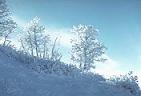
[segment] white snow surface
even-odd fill
[[[7,87],[7,89],[2,91],[1,88],[2,87],[0,84],[0,96],[133,96],[131,93],[124,89],[118,88],[112,85],[107,83],[103,80],[95,79],[82,78],[65,76],[49,75],[50,74],[37,73],[27,68],[21,63],[11,58],[2,52],[0,50],[0,82],[6,81]],[[6,92],[4,93],[3,91],[7,91],[7,94]]]

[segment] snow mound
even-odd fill
[[[0,96],[133,96],[129,91],[121,88],[117,88],[117,87],[112,85],[112,84],[107,83],[106,80],[99,75],[94,75],[95,78],[94,78],[89,77],[92,75],[88,75],[84,74],[79,76],[74,77],[59,75],[61,76],[51,74],[39,73],[36,72],[27,68],[20,62],[8,56],[1,51],[0,52]]]

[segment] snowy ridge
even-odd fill
[[[92,75],[83,74],[74,77],[70,76],[66,76],[60,75],[60,76],[52,74],[38,73],[25,67],[26,66],[22,66],[23,64],[15,59],[11,58],[3,52],[1,50],[0,53],[0,96],[134,96],[129,91],[124,89],[125,88],[119,88],[110,83],[107,83],[105,79],[102,76],[94,74],[93,77],[89,77]]]

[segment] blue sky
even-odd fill
[[[34,17],[37,16],[41,18],[41,23],[47,26],[47,28],[53,32],[57,33],[61,33],[64,41],[65,41],[64,46],[66,43],[66,46],[61,47],[66,51],[63,51],[63,53],[68,52],[69,48],[66,47],[69,40],[70,33],[68,30],[73,26],[71,25],[86,24],[90,24],[95,25],[96,28],[100,30],[100,35],[101,41],[103,41],[108,49],[106,53],[106,54],[110,60],[108,63],[111,63],[112,65],[98,65],[99,70],[100,69],[104,69],[106,67],[109,72],[115,70],[111,70],[113,67],[118,70],[125,71],[131,70],[135,70],[137,73],[141,71],[139,70],[141,67],[141,43],[140,45],[141,39],[141,11],[140,13],[141,7],[141,0],[8,0],[8,3],[9,7],[13,14],[12,14],[15,20],[20,24],[26,23]],[[67,55],[64,54],[65,59]],[[108,69],[106,66],[110,67]]]

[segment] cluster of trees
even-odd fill
[[[46,32],[46,28],[39,23],[40,19],[37,17],[36,17],[32,20],[30,20],[32,21],[28,23],[23,31],[25,31],[22,33],[24,33],[22,37],[20,39],[21,46],[21,50],[23,50],[23,51],[28,53],[29,54],[34,57],[34,56],[37,57],[45,59],[47,59],[55,61],[60,61],[60,60],[62,56],[56,48],[57,37],[54,41],[52,45],[51,43],[50,34],[49,36]]]
[[[67,74],[68,71],[72,71],[74,69],[76,70],[76,68],[73,66],[54,67],[54,69],[52,67],[53,65],[52,63],[57,63],[59,61],[60,62],[62,56],[61,53],[56,49],[57,36],[56,39],[51,43],[51,38],[46,32],[46,28],[38,22],[41,20],[37,16],[26,25],[25,29],[23,31],[24,34],[20,37],[21,49],[20,51],[25,53],[31,56],[32,57],[40,58],[41,59],[50,61],[48,62],[48,65],[46,64],[47,62],[45,61],[45,63],[40,68],[47,71],[47,72],[52,72],[52,70],[55,70],[56,73],[58,73],[58,68],[60,68],[60,70],[64,70],[64,71],[61,72],[64,72],[64,74]],[[104,53],[105,54],[106,47],[104,46],[104,44],[100,42],[98,39],[98,30],[93,25],[83,25],[73,26],[72,33],[74,34],[74,38],[71,40],[71,43],[72,43],[71,59],[74,63],[77,64],[78,68],[82,71],[84,72],[86,71],[88,72],[91,68],[95,68],[95,62],[102,62],[106,60],[105,58],[102,57]],[[2,42],[2,45],[6,46],[9,45],[11,41],[9,40],[10,34],[13,33],[17,26],[16,22],[11,18],[11,14],[8,8],[7,8],[6,1],[5,0],[0,0],[0,42]],[[118,78],[118,77],[110,80],[119,87],[122,87],[126,89],[130,90],[131,93],[133,93],[135,96],[138,96],[136,93],[140,94],[141,92],[135,92],[139,90],[138,84],[137,84],[137,78],[132,76],[131,74],[129,74]],[[58,64],[54,64],[54,66],[58,66]],[[5,88],[4,90],[7,90],[6,87],[2,87]],[[52,68],[52,70],[51,71],[49,71]],[[47,68],[50,68],[50,69],[47,69]],[[22,54],[21,56],[23,56]],[[60,64],[62,64],[61,62]]]
[[[98,35],[98,31],[91,25],[77,25],[79,26],[74,26],[72,29],[72,33],[74,33],[76,37],[71,40],[72,46],[72,54],[71,60],[72,60],[78,65],[81,70],[86,71],[90,70],[90,68],[94,68],[95,67],[94,64],[95,61],[102,61],[106,60],[102,58],[102,56],[105,52],[105,46],[100,42],[99,41],[97,37]],[[36,17],[28,23],[23,31],[24,34],[21,36],[20,40],[21,46],[21,50],[29,54],[33,57],[37,57],[49,60],[57,61],[61,61],[60,60],[62,56],[61,54],[56,48],[57,36],[56,38],[53,43],[54,44],[51,44],[51,40],[49,35],[46,32],[46,28],[39,23],[40,19],[37,17]],[[3,45],[6,45],[10,43],[11,42],[8,38],[12,32],[13,32],[17,25],[12,19],[10,15],[9,9],[7,7],[6,2],[5,0],[1,0],[0,3],[0,37],[2,41],[3,39]]]

